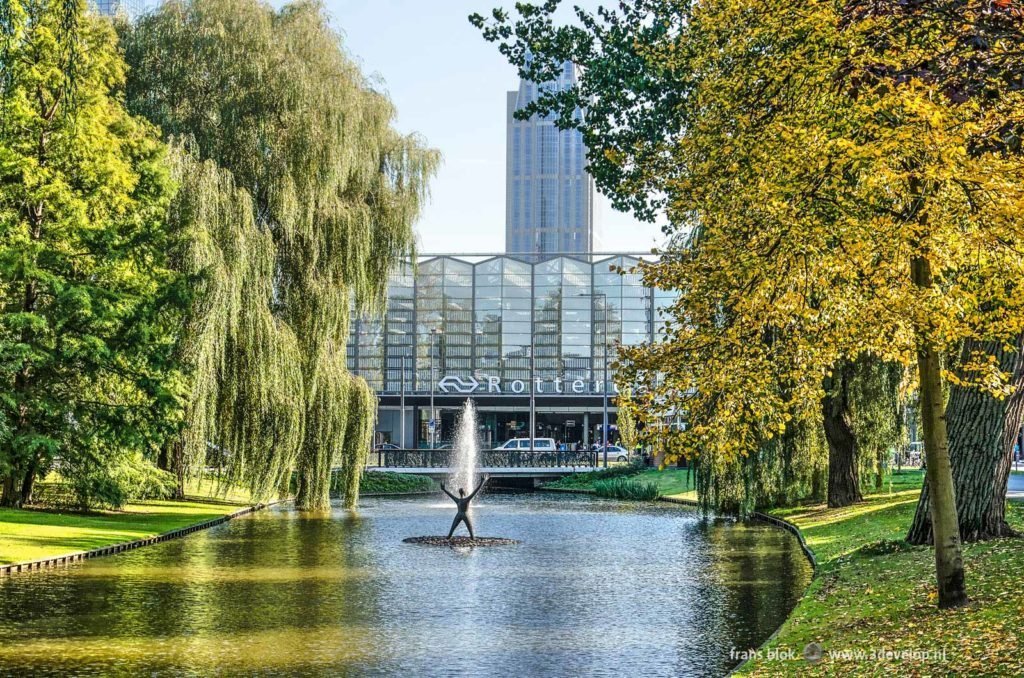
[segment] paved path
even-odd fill
[[[1014,501],[1024,501],[1024,473],[1011,473],[1008,482],[1008,486],[1007,499]]]

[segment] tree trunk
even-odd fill
[[[962,541],[975,541],[1015,535],[1005,519],[1005,500],[1012,455],[1024,410],[1024,360],[1021,355],[1022,341],[1019,337],[1016,350],[1007,350],[1000,344],[993,342],[978,344],[969,341],[962,352],[965,359],[974,351],[979,349],[994,357],[1001,369],[1011,374],[1016,391],[1008,398],[1000,400],[975,388],[952,385],[947,411],[950,457],[955,490],[960,537]],[[907,538],[912,544],[928,544],[933,542],[929,510],[930,490],[926,485],[922,490],[916,513]]]
[[[0,506],[11,508],[19,508],[21,505],[21,496],[20,492],[21,486],[20,477],[21,475],[17,467],[13,467],[4,479],[3,483],[2,496],[0,496]]]
[[[166,471],[171,472],[169,448],[171,444],[168,440],[164,445],[162,445],[158,454],[156,462],[157,468]]]
[[[958,527],[957,510],[949,452],[941,379],[940,356],[931,338],[919,334],[918,357],[922,425],[927,465],[926,477],[931,497],[931,519],[933,532],[939,608],[963,607],[967,602],[962,552]],[[933,285],[929,259],[916,255],[912,260],[911,267],[913,283],[922,290],[930,289]]]
[[[875,477],[875,491],[881,491],[884,485],[885,465],[885,455],[887,451],[882,449],[877,450]]]
[[[174,439],[170,453],[171,472],[176,476],[176,486],[174,494],[174,499],[183,500],[185,497],[185,473],[186,469],[185,456],[185,447],[184,442],[180,436]]]
[[[828,506],[834,508],[847,506],[862,500],[859,483],[857,459],[857,441],[852,429],[849,393],[849,385],[851,366],[847,361],[835,367],[833,375],[824,380],[825,396],[822,401],[822,407],[824,430],[829,449],[829,460],[827,498]]]
[[[34,453],[22,481],[20,503],[22,505],[31,504],[35,480],[38,471],[39,457],[37,453]]]

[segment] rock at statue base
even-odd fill
[[[485,537],[481,537],[471,538],[467,536],[454,536],[450,539],[444,536],[422,536],[418,537],[411,537],[403,539],[403,543],[428,545],[429,546],[460,547],[486,547],[493,546],[514,545],[520,543],[516,540],[507,538]]]

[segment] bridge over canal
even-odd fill
[[[478,472],[491,478],[491,483],[500,486],[529,487],[575,473],[597,470],[595,463],[595,453],[588,451],[531,452],[510,450],[486,450],[479,453]],[[453,449],[396,449],[374,451],[368,460],[366,471],[382,471],[418,475],[425,475],[441,481],[453,471]]]

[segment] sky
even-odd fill
[[[429,145],[440,150],[444,161],[431,187],[431,198],[416,226],[421,253],[495,253],[504,251],[505,205],[505,92],[519,87],[517,74],[492,43],[487,43],[466,18],[474,11],[487,15],[494,6],[512,8],[515,0],[323,0],[335,28],[342,32],[347,49],[390,97],[398,109],[397,128],[404,133],[419,132]],[[657,243],[661,233],[656,225],[641,223],[626,214],[615,212],[605,198],[599,196],[597,214],[602,234],[601,252],[646,252]],[[563,10],[570,19],[572,3],[591,9],[602,3],[597,0],[565,0]]]

